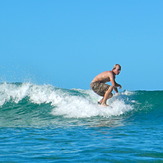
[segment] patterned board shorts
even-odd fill
[[[104,84],[106,83],[96,82],[92,82],[90,85],[93,91],[99,95],[102,96],[104,96],[105,92],[107,91],[110,86],[111,85]]]

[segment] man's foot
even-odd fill
[[[101,105],[107,107],[105,106],[109,106],[109,105],[101,103]]]

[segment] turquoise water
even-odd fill
[[[110,107],[102,107],[97,104],[99,97],[90,90],[72,89],[65,89],[57,88],[51,85],[37,85],[29,83],[0,83],[0,162],[113,162],[117,163],[122,162],[163,162],[163,132],[162,128],[163,124],[163,91],[125,91],[109,100]]]

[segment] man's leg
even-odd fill
[[[106,91],[104,96],[101,101],[100,100],[101,105],[108,106],[106,103],[107,99],[111,98],[113,96],[112,93],[111,93],[114,87],[112,86],[110,86],[107,91]]]
[[[103,100],[103,98],[97,103],[100,104],[101,104]]]
[[[104,97],[97,103],[100,104],[103,102]],[[114,95],[111,93],[108,98],[108,99],[112,97]]]

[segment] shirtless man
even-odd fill
[[[99,95],[104,97],[98,102],[98,103],[104,106],[109,106],[106,103],[107,99],[111,98],[114,95],[111,93],[113,90],[117,93],[118,93],[118,89],[116,88],[122,88],[122,86],[120,84],[116,83],[115,78],[115,76],[119,74],[121,70],[121,66],[118,64],[116,64],[111,71],[106,71],[101,73],[95,77],[92,81],[90,85],[93,91]],[[104,83],[106,83],[107,82],[111,82],[111,86]]]

